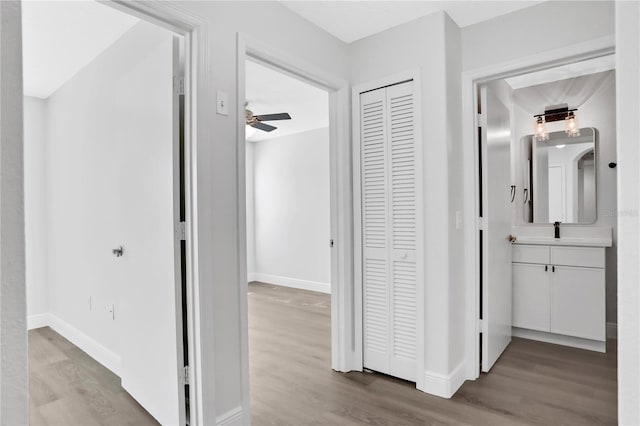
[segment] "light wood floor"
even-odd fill
[[[101,425],[158,425],[156,421],[120,386],[120,379],[67,340],[48,327],[29,331],[29,361],[30,425],[37,425],[86,426]]]
[[[330,296],[323,294],[251,282],[249,286],[249,309],[252,422],[254,426],[269,425],[376,425],[380,426],[425,425],[613,425],[617,423],[616,341],[608,341],[608,353],[604,354],[515,338],[490,373],[473,382],[466,382],[452,399],[446,400],[417,391],[414,384],[375,373],[337,373],[330,369]]]

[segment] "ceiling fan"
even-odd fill
[[[278,128],[277,127],[264,123],[264,121],[289,120],[292,118],[288,113],[262,114],[264,115],[254,115],[252,111],[246,108],[245,107],[245,111],[246,125],[247,125],[266,132],[270,132]]]

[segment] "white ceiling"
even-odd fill
[[[343,41],[349,43],[424,16],[440,11],[446,11],[459,27],[464,27],[537,4],[543,1],[459,1],[455,0],[445,1],[420,0],[406,1],[353,1],[335,0],[327,1],[300,0],[296,1],[281,1],[284,6]]]
[[[508,78],[505,80],[513,90],[542,84],[592,74],[615,69],[615,59],[614,55],[607,55],[601,57],[572,63],[539,71]]]
[[[279,128],[271,132],[256,130],[254,135],[246,139],[250,141],[262,141],[314,129],[326,127],[329,125],[328,103],[328,93],[323,90],[267,66],[248,60],[246,64],[246,96],[248,103],[248,107],[255,115],[286,112],[290,113],[292,120],[265,122]]]
[[[611,70],[598,73],[586,75],[542,84],[518,89],[513,92],[513,99],[515,103],[531,114],[539,114],[545,112],[545,107],[567,103],[569,108],[580,108],[611,79],[615,78],[614,71]]]
[[[47,98],[139,21],[138,19],[109,7],[90,0],[70,1],[50,1],[26,1],[22,3],[23,27],[23,59],[24,91],[25,95],[41,98]]]

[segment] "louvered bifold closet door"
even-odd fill
[[[374,370],[412,381],[416,380],[416,284],[417,280],[416,255],[418,241],[416,175],[415,101],[412,81],[361,94],[361,160],[363,267],[363,355],[365,368]]]
[[[389,270],[389,229],[388,206],[387,114],[386,93],[384,89],[361,94],[361,133],[362,211],[363,263],[363,344],[365,367],[377,371],[389,373],[390,344],[390,334],[389,330],[390,312],[388,285],[390,277]]]

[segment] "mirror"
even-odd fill
[[[526,148],[530,147],[527,163],[523,168],[525,172],[525,222],[552,223],[557,221],[562,223],[591,224],[596,221],[596,128],[582,128],[578,137],[569,137],[562,131],[549,133],[549,141],[539,141],[532,135],[524,136],[521,141]]]

